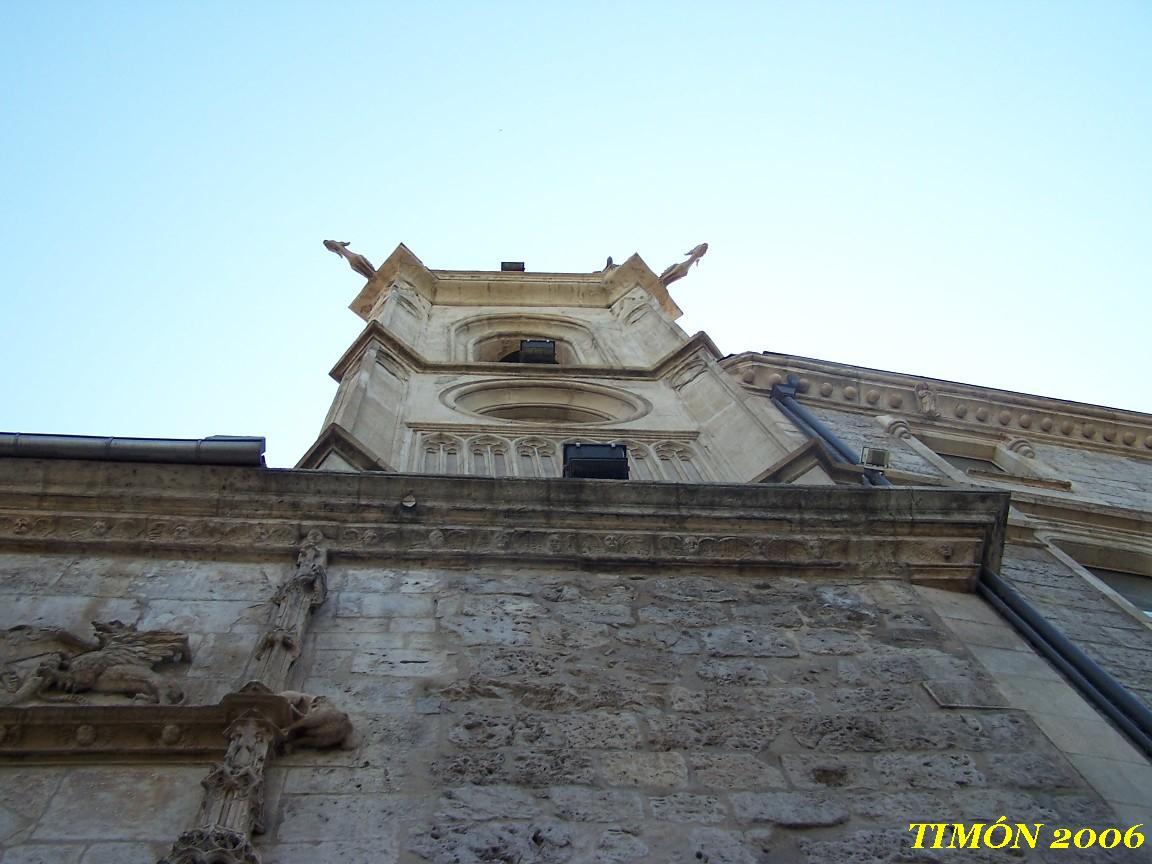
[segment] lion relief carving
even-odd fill
[[[140,631],[115,619],[109,622],[91,622],[96,639],[89,641],[61,628],[46,628],[18,625],[0,633],[0,705],[16,705],[33,700],[85,702],[87,693],[128,696],[135,701],[169,705],[182,703],[184,694],[176,683],[155,671],[156,665],[191,661],[187,635],[168,631]]]

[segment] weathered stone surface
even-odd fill
[[[261,846],[261,851],[265,864],[318,864],[318,862],[339,862],[339,864],[396,864],[398,859],[395,846],[389,843],[382,843],[378,837],[370,840],[355,842],[341,842],[335,841],[315,843],[300,843],[278,844],[270,848]]]
[[[713,828],[697,828],[691,832],[689,840],[689,854],[685,860],[703,862],[703,864],[758,864],[771,859],[767,857],[771,847],[771,832],[763,830],[752,831],[743,833]]]
[[[450,729],[448,737],[451,742],[462,747],[480,747],[489,748],[506,746],[512,742],[517,722],[515,718],[507,716],[490,716],[466,714],[457,724]]]
[[[800,789],[833,789],[875,786],[877,781],[870,757],[852,754],[819,754],[791,753],[780,756],[785,773],[794,786]]]
[[[742,697],[749,707],[758,712],[765,712],[773,715],[807,713],[814,711],[818,705],[814,690],[798,687],[751,687],[742,688]]]
[[[2,861],[17,864],[79,864],[85,849],[84,844],[46,844],[32,843],[8,847],[4,852]]]
[[[82,839],[91,840],[170,840],[176,837],[195,813],[200,801],[200,781],[205,772],[203,766],[158,766],[150,768],[119,766],[75,768],[70,771],[51,800],[31,837],[37,841]]]
[[[849,630],[829,628],[809,630],[801,635],[799,644],[802,651],[811,654],[836,655],[848,655],[857,654],[865,649],[866,643],[857,633]]]
[[[985,779],[972,758],[966,754],[931,754],[878,754],[874,759],[875,768],[884,784],[896,788],[946,789],[969,786],[981,786],[985,784]]]
[[[293,767],[285,772],[284,794],[374,794],[398,791],[393,771],[382,768],[372,768],[362,765],[354,767],[344,766]]]
[[[716,688],[710,688],[703,690],[690,690],[684,687],[674,686],[667,690],[667,706],[674,711],[689,713],[719,712],[736,710],[740,704],[739,696],[735,692]]]
[[[703,660],[698,667],[698,674],[702,679],[722,684],[749,685],[778,683],[778,680],[768,665],[753,659],[735,660]],[[797,654],[781,656],[797,656]]]
[[[123,864],[128,861],[137,861],[148,862],[157,859],[167,851],[166,846],[162,844],[122,843],[97,843],[88,847],[80,860],[80,864]]]
[[[987,768],[985,773],[990,783],[1027,789],[1057,790],[1071,788],[1078,785],[1077,778],[1071,767],[1049,754],[1023,752],[1025,753],[989,753],[987,757]]]
[[[528,622],[507,616],[485,616],[481,617],[463,616],[453,616],[442,619],[441,625],[454,634],[460,643],[467,646],[488,645],[527,645],[531,642],[532,627]]]
[[[706,629],[701,632],[701,639],[706,653],[718,657],[795,657],[800,655],[793,637],[789,632],[774,627],[762,625],[733,625]]]
[[[622,644],[655,648],[675,654],[695,654],[700,652],[700,643],[690,632],[682,628],[659,625],[640,625],[619,630],[615,636]]]
[[[472,785],[446,789],[442,795],[438,817],[445,819],[471,821],[529,819],[537,817],[541,811],[539,799],[534,795],[513,786],[482,786]]]
[[[591,622],[580,624],[564,624],[550,620],[542,620],[536,626],[537,631],[546,644],[572,649],[585,649],[603,646],[611,641],[615,632],[609,625]]]
[[[645,859],[649,852],[649,848],[640,837],[626,830],[618,828],[605,830],[597,844],[595,852],[594,864],[631,864]]]
[[[785,788],[786,782],[780,770],[744,753],[719,753],[693,752],[688,754],[688,763],[692,771],[692,776],[697,784],[713,789],[742,789]]]
[[[793,735],[800,744],[807,748],[825,751],[883,751],[891,745],[885,726],[877,719],[869,716],[837,715],[800,718],[793,726]]]
[[[548,796],[554,804],[557,817],[567,821],[624,822],[643,819],[643,799],[636,793],[576,786],[564,787],[553,787],[548,790]]]
[[[646,752],[630,753],[608,753],[601,760],[603,780],[610,786],[646,786],[676,788],[685,786],[687,781],[687,767],[682,755],[678,753],[650,753]]]
[[[727,820],[727,814],[719,798],[711,796],[685,793],[678,793],[670,795],[650,798],[649,805],[653,817],[660,820],[681,823],[717,823]]]
[[[281,811],[278,818],[276,836],[278,840],[284,843],[323,840],[336,840],[343,841],[372,839],[387,844],[394,838],[394,817],[410,808],[411,804],[396,796],[366,795],[286,795],[281,798]]]
[[[840,824],[850,818],[847,809],[829,796],[816,793],[802,792],[739,792],[729,796],[737,819],[743,822],[770,822],[792,828],[807,828]]]
[[[837,710],[854,710],[864,712],[880,712],[905,710],[914,707],[916,702],[913,692],[909,687],[891,686],[887,687],[870,687],[838,688],[829,694],[830,705]]]
[[[668,716],[648,718],[649,737],[651,745],[656,750],[689,750],[702,747],[719,747],[736,750],[759,750],[768,747],[781,731],[781,722],[770,718],[749,719],[726,716],[701,716],[684,717]]]
[[[352,673],[385,676],[408,677],[432,677],[444,675],[453,669],[452,658],[443,651],[412,649],[387,649],[380,651],[365,651],[353,653],[349,667]],[[318,652],[318,656],[327,653],[340,653],[338,652]]]
[[[573,860],[572,837],[564,826],[558,823],[543,821],[530,823],[486,823],[458,825],[449,824],[435,825],[415,833],[408,843],[408,849],[421,858],[436,864],[479,864],[496,861],[513,862],[517,864],[559,864]]]

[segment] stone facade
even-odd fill
[[[296,470],[58,459],[0,458],[0,862],[386,862],[654,862],[1145,861],[1148,849],[1050,850],[1052,827],[1124,828],[1147,819],[1152,766],[972,591],[983,570],[997,570],[1131,692],[1147,702],[1152,627],[1084,565],[1137,572],[1148,553],[1152,417],[772,355],[721,356],[703,334],[688,338],[665,287],[637,257],[597,274],[431,272],[401,246],[369,280],[352,306],[368,326],[333,372],[341,387],[320,437]],[[851,446],[888,450],[890,488],[867,488],[862,470],[832,462],[774,403],[772,386],[794,376],[800,401]],[[992,823],[1045,823],[1038,849],[912,849],[909,823]],[[632,481],[561,479],[562,444],[575,440],[627,443]],[[556,340],[556,365],[499,363],[528,337]]]

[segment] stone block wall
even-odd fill
[[[901,860],[909,822],[994,820],[1106,826],[1116,819],[1023,713],[1008,708],[981,668],[907,585],[882,579],[804,580],[778,575],[586,572],[543,568],[386,566],[336,560],[329,569],[329,600],[315,613],[292,685],[330,699],[354,718],[355,737],[343,750],[296,752],[276,759],[268,773],[265,834],[256,841],[266,864],[469,862],[709,862],[713,864]],[[285,573],[285,564],[10,555],[3,558],[4,627],[23,622],[82,630],[81,622],[115,615],[142,627],[187,628],[196,653],[189,667],[171,667],[193,702],[213,702],[234,686],[262,621],[262,603]],[[207,764],[92,764],[0,764],[0,863],[149,861],[163,853],[196,812]],[[986,860],[966,849],[964,861]]]
[[[329,697],[354,714],[359,736],[354,749],[330,754],[299,754],[277,763],[264,860],[281,864],[318,860],[426,862],[713,862],[898,860],[910,821],[995,820],[1108,823],[1109,811],[1022,713],[1008,710],[982,671],[905,585],[893,582],[799,581],[784,575],[746,578],[503,570],[483,571],[333,567],[333,596],[314,622],[303,689]]]

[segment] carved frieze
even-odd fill
[[[804,401],[849,410],[907,410],[913,406],[920,417],[959,427],[980,428],[1009,432],[1019,431],[1075,446],[1146,456],[1152,451],[1152,426],[1146,417],[1134,412],[1071,403],[944,382],[928,382],[911,376],[860,369],[845,371],[845,367],[772,355],[744,354],[722,360],[723,367],[745,386],[766,392],[790,376],[795,376]]]

